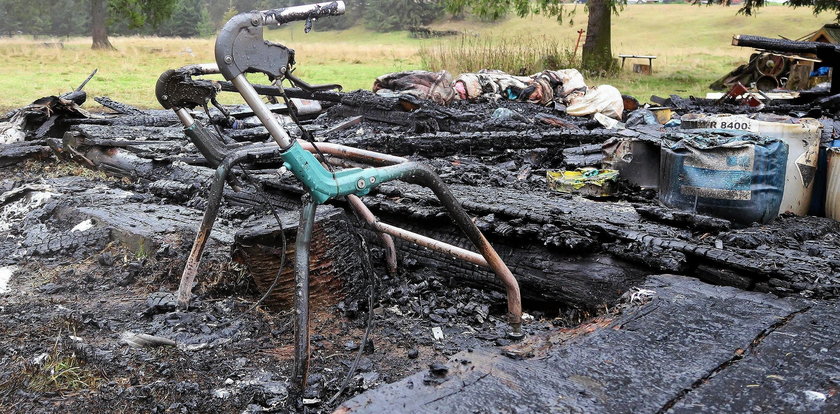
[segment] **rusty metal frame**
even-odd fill
[[[233,165],[255,152],[276,151],[309,192],[303,198],[296,248],[295,267],[296,295],[294,381],[301,392],[306,385],[309,359],[309,247],[317,204],[343,194],[362,220],[379,233],[388,252],[386,256],[390,270],[396,270],[396,253],[391,235],[484,267],[491,269],[506,288],[509,320],[512,329],[511,336],[521,337],[522,309],[518,283],[510,270],[439,176],[428,166],[399,157],[328,143],[314,144],[293,140],[263,102],[258,91],[243,75],[247,72],[261,72],[276,80],[288,76],[295,53],[281,45],[262,41],[262,26],[343,13],[345,3],[338,1],[266,11],[255,11],[234,16],[225,25],[216,40],[216,65],[194,65],[183,68],[187,80],[194,74],[222,73],[258,117],[279,147],[256,145],[234,150],[226,146],[197,144],[198,148],[212,150],[211,158],[225,157],[218,164],[203,220],[198,232],[180,282],[178,300],[180,307],[188,306],[192,286],[200,259],[216,217],[227,177]],[[396,179],[421,185],[431,189],[461,230],[478,250],[480,254],[381,222],[372,214],[359,197],[384,182]],[[181,101],[165,95],[162,91],[178,89],[168,89],[173,71],[166,71],[158,83],[158,99],[164,107],[175,110],[192,140],[205,140],[207,135],[196,134],[189,129],[196,123],[185,109],[171,103]],[[312,151],[376,166],[354,172],[345,169],[331,175],[311,156]],[[215,90],[205,98],[201,88],[195,95],[200,99],[214,99]],[[196,105],[196,99],[187,99],[187,105]],[[305,85],[311,92],[320,88]],[[370,174],[362,177],[359,172]],[[248,52],[242,53],[243,45]],[[278,62],[287,62],[278,67]]]
[[[346,195],[348,203],[361,219],[377,232],[386,250],[386,262],[390,272],[395,272],[397,267],[396,250],[392,237],[397,237],[419,245],[492,270],[505,287],[508,304],[508,318],[512,328],[511,337],[521,337],[521,298],[518,283],[499,255],[476,227],[457,200],[434,172],[425,165],[412,162],[405,158],[331,143],[314,144],[298,140],[297,144],[310,153],[321,153],[339,158],[394,170],[391,174],[409,182],[413,182],[430,188],[451,214],[458,225],[480,252],[480,254],[449,244],[379,221],[357,195]],[[268,152],[276,153],[282,150],[273,144],[259,144],[243,147],[226,156],[217,168],[208,200],[208,205],[183,272],[178,291],[178,304],[185,309],[188,305],[199,262],[216,217],[223,192],[224,185],[233,166],[250,155]],[[304,262],[301,256],[296,257],[295,273],[296,277],[296,306],[295,377],[297,382],[305,383],[308,371],[308,319],[308,289],[300,289],[304,279],[308,285],[308,250]],[[174,108],[185,127],[191,127],[196,123],[184,108]],[[307,223],[302,215],[301,227]]]
[[[263,154],[280,153],[280,148],[273,144],[259,144],[243,147],[226,156],[217,167],[208,197],[208,201],[203,218],[181,276],[177,297],[179,306],[184,309],[188,308],[192,293],[192,288],[198,271],[198,267],[205,247],[215,222],[223,193],[224,185],[228,178],[233,166],[252,155]],[[386,163],[408,161],[403,158],[373,152],[334,144],[318,145],[323,153],[360,161],[367,161],[379,163]],[[392,237],[380,231],[379,236],[386,251],[386,262],[389,272],[393,274],[397,271],[396,249]],[[356,201],[349,197],[349,204],[356,214],[370,224],[376,218],[371,211],[356,197]],[[194,125],[195,121],[186,109],[177,107],[176,112],[182,122],[188,129]],[[312,144],[301,141],[303,147],[313,153],[317,150]]]

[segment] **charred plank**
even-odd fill
[[[362,252],[351,220],[342,210],[323,205],[317,212],[310,250],[310,299],[313,304],[328,306],[336,304],[354,291],[354,281],[362,280],[361,257]],[[295,283],[294,268],[295,238],[298,224],[296,211],[286,211],[281,214],[282,230],[278,226],[273,216],[267,216],[249,223],[235,235],[234,258],[247,266],[256,284],[261,291],[266,292],[273,283],[278,274],[282,255],[285,255],[285,263],[278,282],[266,299],[266,303],[277,308],[289,308],[294,302]],[[286,243],[284,252],[281,231],[286,238]]]

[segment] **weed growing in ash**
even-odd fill
[[[28,388],[33,391],[42,392],[62,392],[94,388],[99,380],[97,376],[92,374],[75,355],[64,356],[50,354],[40,367],[33,372],[28,384]]]
[[[105,380],[104,373],[88,364],[86,356],[74,350],[71,342],[75,336],[75,329],[72,335],[67,336],[62,328],[56,337],[55,341],[50,349],[30,360],[19,360],[18,364],[20,368],[0,384],[0,401],[20,390],[42,393],[58,393],[63,394],[85,389],[95,389],[99,383]],[[76,321],[64,320],[63,322],[70,330],[76,325]]]

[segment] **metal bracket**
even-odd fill
[[[170,69],[164,72],[157,81],[155,90],[156,96],[160,104],[166,109],[188,108],[193,109],[198,106],[205,106],[221,89],[208,82],[197,82],[191,81],[190,75],[184,72]]]
[[[265,17],[261,12],[253,11],[236,15],[225,24],[216,40],[215,55],[220,71],[226,79],[230,80],[243,73],[264,73],[272,79],[284,76],[289,66],[294,64],[294,50],[283,45],[274,43],[264,40],[262,27]]]

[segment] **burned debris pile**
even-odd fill
[[[792,100],[772,99],[754,105],[739,92],[715,99],[653,97],[646,106],[606,84],[589,88],[578,71],[545,71],[526,78],[492,71],[458,75],[413,71],[378,77],[373,91],[337,92],[335,85],[309,85],[287,72],[294,52],[283,48],[284,71],[294,88],[250,84],[242,74],[214,65],[194,65],[163,73],[155,90],[164,110],[139,109],[101,96],[95,100],[109,111],[93,114],[82,109],[84,91],[40,99],[0,119],[0,293],[13,299],[0,309],[2,327],[24,326],[0,341],[0,403],[38,411],[39,378],[59,363],[74,364],[77,380],[51,385],[57,390],[97,389],[70,405],[75,411],[121,400],[139,401],[149,411],[271,410],[377,412],[392,404],[434,406],[447,397],[471,399],[480,379],[501,396],[511,383],[499,371],[527,384],[543,381],[522,408],[530,412],[554,404],[584,411],[615,411],[616,405],[593,403],[580,388],[620,394],[634,410],[663,412],[715,396],[694,390],[707,382],[719,388],[752,374],[741,370],[711,379],[732,364],[732,346],[741,346],[739,357],[758,359],[752,349],[791,321],[801,313],[814,320],[830,314],[840,296],[839,176],[832,94],[812,92]],[[591,368],[591,349],[601,356],[615,350],[617,369]],[[239,91],[249,105],[218,105],[216,93]],[[670,371],[649,388],[642,371],[655,372],[660,363]],[[547,403],[542,386],[561,391],[570,398]],[[541,376],[554,371],[572,371],[583,380]],[[221,72],[231,81],[207,81],[198,76]],[[280,23],[285,9],[259,16]],[[638,347],[677,358],[652,359]],[[446,356],[462,363],[457,369],[438,362]],[[332,3],[316,8],[325,15],[337,13]],[[69,331],[47,349],[56,329]],[[503,347],[503,356],[484,350],[480,347]],[[492,400],[488,406],[500,408],[509,402]],[[389,381],[395,384],[356,396]],[[697,331],[715,341],[695,340]],[[412,392],[418,382],[431,386]],[[635,329],[651,331],[650,340]]]
[[[774,251],[775,246],[804,250],[803,242],[831,236],[836,222],[809,217],[784,217],[766,227],[741,227],[728,220],[687,213],[659,206],[650,193],[626,188],[607,201],[596,201],[549,192],[545,176],[547,170],[581,165],[575,149],[607,142],[659,142],[673,134],[654,126],[616,130],[600,128],[574,117],[563,117],[568,127],[512,120],[494,123],[494,113],[500,108],[516,112],[529,122],[550,110],[529,104],[509,102],[446,107],[446,122],[435,121],[449,130],[474,129],[470,132],[417,133],[416,113],[397,109],[399,98],[382,98],[360,91],[341,99],[353,104],[337,104],[318,117],[311,115],[305,125],[320,141],[391,153],[431,163],[479,225],[496,242],[503,244],[514,269],[526,298],[550,302],[559,300],[590,308],[609,300],[653,270],[697,275],[712,280],[781,293],[836,297],[837,283],[829,262],[822,264],[820,257],[831,257],[834,247],[821,241],[804,254]],[[60,138],[50,138],[45,142],[64,157],[117,176],[137,181],[146,192],[169,203],[201,206],[213,174],[206,159],[186,140],[169,111],[146,111],[141,113],[101,115],[93,125],[90,118],[62,118],[61,123],[68,131]],[[386,183],[374,190],[367,202],[373,212],[408,228],[423,229],[466,247],[466,241],[449,230],[451,226],[430,191],[408,183]],[[291,176],[277,176],[278,158],[255,159],[250,169],[281,207],[294,207],[304,190]],[[399,253],[421,258],[422,262],[453,278],[494,283],[491,275],[470,265],[447,264],[445,257],[398,242]],[[234,207],[259,209],[258,194],[226,189],[225,200]],[[229,130],[235,143],[265,141],[264,127]],[[786,243],[774,226],[788,227],[800,228],[817,227],[820,233],[789,234],[797,243]],[[249,111],[232,109],[242,124],[248,124]],[[831,138],[833,122],[826,120],[822,136]],[[828,277],[812,284],[813,274],[826,272]],[[342,130],[334,127],[348,121],[356,124]],[[768,254],[756,254],[755,247],[769,248]],[[382,113],[395,114],[396,119],[383,120]],[[651,159],[647,167],[658,168],[658,159]],[[442,113],[435,104],[428,104],[436,114]],[[373,115],[367,118],[365,108],[371,108]],[[207,118],[197,111],[196,119]],[[709,262],[715,263],[712,276]],[[744,241],[762,239],[761,243]]]
[[[529,309],[555,309],[559,306],[592,312],[657,272],[690,275],[711,283],[781,295],[829,299],[840,294],[840,280],[834,259],[840,252],[837,236],[840,225],[833,219],[785,214],[762,225],[741,224],[736,217],[728,219],[669,208],[658,203],[655,191],[641,179],[619,182],[618,190],[608,198],[592,199],[550,191],[545,172],[599,164],[603,159],[629,176],[659,165],[658,151],[646,161],[644,146],[658,146],[681,130],[650,123],[622,129],[607,129],[594,120],[566,115],[548,107],[510,101],[467,103],[445,106],[411,98],[383,97],[360,91],[343,95],[326,108],[301,116],[303,128],[324,145],[335,143],[428,162],[449,185],[478,227],[494,244],[518,280]],[[141,110],[105,99],[98,100],[112,112],[92,115],[80,112],[58,113],[46,133],[37,122],[21,129],[25,139],[2,146],[8,178],[22,162],[71,165],[102,172],[120,180],[90,182],[84,176],[46,179],[3,180],[3,213],[8,215],[22,196],[31,204],[48,194],[64,194],[20,214],[4,232],[3,266],[20,266],[38,257],[84,257],[117,240],[135,251],[161,252],[178,272],[213,179],[213,164],[188,140],[172,111]],[[282,165],[277,155],[270,152],[246,160],[249,174],[260,183],[261,191],[249,186],[243,173],[235,172],[229,179],[208,253],[214,267],[228,254],[247,267],[258,292],[268,292],[283,254],[279,231],[293,243],[302,187],[293,176],[276,173]],[[365,255],[353,234],[362,234],[373,251],[379,275],[385,254],[374,231],[346,211],[346,201],[337,200],[317,215],[312,252],[312,299],[317,306],[346,306],[365,296],[361,257]],[[470,242],[452,230],[452,224],[431,191],[413,184],[392,181],[375,188],[365,200],[371,212],[391,223],[467,249]],[[504,289],[490,271],[396,239],[400,268],[412,273],[429,272],[457,286]],[[235,127],[221,129],[232,146],[265,142],[268,135],[246,107],[228,107]],[[290,307],[294,277],[287,267],[265,303],[279,310]],[[284,229],[278,230],[262,199],[264,193],[280,212]],[[832,118],[824,118],[820,139],[824,144],[834,138]],[[225,116],[215,110],[191,113],[200,122]],[[281,104],[271,107],[280,119],[288,119],[288,108]],[[34,146],[40,150],[22,155],[7,150]],[[88,220],[94,224],[90,230],[72,230],[75,225]],[[408,290],[399,302],[411,308],[412,298]],[[692,121],[675,108],[672,120]],[[127,275],[117,282],[129,285],[139,277]],[[444,323],[448,318],[431,311],[427,316]],[[59,221],[65,229],[49,227]],[[422,305],[414,311],[427,315]],[[294,250],[285,251],[290,262]],[[558,121],[540,122],[548,116]]]

